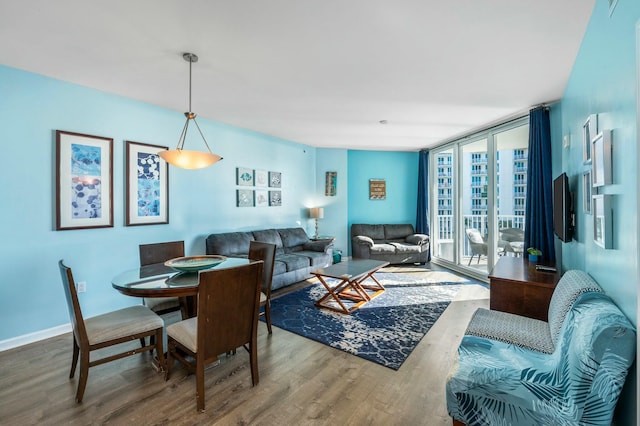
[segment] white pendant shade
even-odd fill
[[[171,165],[185,169],[199,169],[208,167],[222,159],[219,155],[208,152],[188,150],[178,149],[168,150],[161,151],[157,154]]]

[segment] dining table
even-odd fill
[[[250,259],[218,256],[224,260],[210,267],[196,270],[179,270],[171,267],[171,261],[147,265],[123,271],[112,277],[112,287],[124,295],[145,298],[155,298],[176,297],[180,299],[183,319],[194,317],[197,313],[197,299],[199,279],[199,272],[245,265],[249,263]]]

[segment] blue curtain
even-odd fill
[[[418,184],[417,205],[416,232],[430,236],[428,206],[428,170],[429,156],[428,151],[420,151],[419,156]],[[431,261],[431,253],[429,249],[427,261]]]
[[[534,247],[542,251],[542,259],[551,262],[555,262],[555,255],[553,231],[553,207],[551,145],[549,112],[546,107],[539,107],[530,111],[530,121],[527,178],[525,231],[525,257],[527,248]]]

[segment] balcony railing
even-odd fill
[[[437,223],[437,227],[433,227],[433,232],[437,233],[436,237],[439,243],[451,244],[454,240],[455,233],[454,228],[453,215],[440,215],[436,217]],[[484,236],[488,235],[488,215],[463,215],[463,222],[465,229],[470,228],[475,228]],[[525,216],[513,215],[498,215],[497,222],[498,229],[513,228],[524,229]],[[463,240],[463,257],[467,257],[471,256],[471,251],[468,240],[465,236]]]

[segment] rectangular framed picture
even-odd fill
[[[592,198],[592,185],[591,172],[590,170],[583,173],[583,180],[582,184],[583,194],[583,211],[587,214],[591,214]]]
[[[592,149],[591,153],[592,157],[592,171],[593,187],[598,187],[611,184],[612,177],[611,168],[611,130],[604,130],[592,139]]]
[[[281,206],[282,204],[282,194],[281,196],[282,191],[269,191],[269,206]]]
[[[369,200],[386,200],[386,179],[369,179]]]
[[[589,164],[591,161],[592,153],[591,155],[592,148],[591,146],[592,140],[598,133],[598,114],[591,114],[583,125],[583,160],[584,164]]]
[[[254,186],[254,173],[253,169],[245,168],[241,167],[237,167],[236,172],[237,176],[236,177],[237,185],[242,186]]]
[[[325,175],[325,196],[336,196],[337,190],[337,172],[333,171],[327,171]]]
[[[126,215],[125,226],[164,224],[169,223],[169,170],[166,162],[158,155],[159,151],[169,149],[166,147],[130,141],[125,141],[126,156],[126,193],[125,200]]]
[[[267,187],[268,183],[268,172],[265,170],[255,170],[254,173],[254,183],[256,187]]]
[[[269,173],[269,187],[274,188],[281,188],[282,183],[282,179],[281,172],[277,172],[273,171]]]
[[[56,130],[56,230],[66,230],[109,227],[113,227],[113,139],[109,138]]]
[[[258,207],[265,207],[269,206],[269,202],[268,191],[266,190],[257,190],[256,188],[254,196],[255,200],[255,206]]]
[[[242,189],[237,189],[237,207],[254,207],[254,190]]]
[[[612,220],[610,200],[610,195],[593,195],[593,221],[594,242],[599,246],[605,249],[609,249],[612,248]]]

